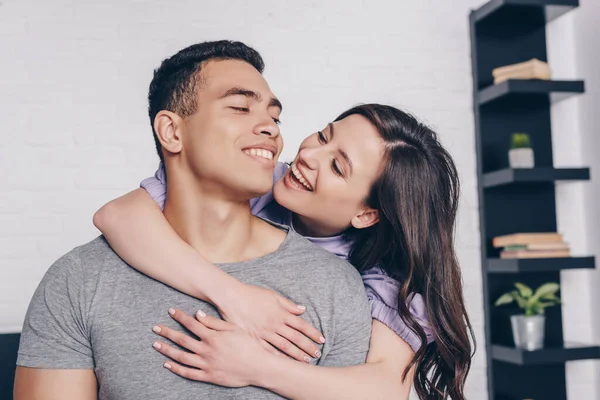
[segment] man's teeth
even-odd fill
[[[252,156],[256,156],[265,158],[269,160],[273,160],[274,154],[270,151],[263,149],[252,149],[244,150],[245,153]]]
[[[305,179],[297,168],[295,164],[293,164],[292,163],[291,168],[293,174],[297,179],[297,180],[301,182],[303,186],[312,191],[313,190],[311,186]]]

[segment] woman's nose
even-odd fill
[[[305,147],[300,150],[298,154],[298,160],[308,168],[312,170],[318,169],[319,163],[319,151],[317,147]]]

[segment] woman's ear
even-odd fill
[[[183,127],[183,119],[176,114],[170,111],[162,110],[156,116],[154,120],[154,130],[164,150],[170,153],[175,154],[181,152],[182,148],[181,128]]]
[[[351,221],[352,226],[357,229],[362,229],[367,228],[374,225],[379,222],[379,211],[375,209],[369,207],[365,207],[360,210],[358,214],[353,217]]]

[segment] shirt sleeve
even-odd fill
[[[161,209],[164,209],[164,205],[166,200],[167,188],[166,175],[165,171],[164,166],[161,162],[154,176],[145,179],[141,182],[140,187],[146,190],[153,200],[157,202]]]
[[[94,369],[94,363],[91,343],[86,318],[86,299],[84,288],[84,278],[79,258],[75,250],[56,261],[46,273],[34,294],[27,311],[21,336],[18,354],[17,365],[27,367],[49,369]]]
[[[373,268],[364,272],[362,276],[370,306],[372,318],[377,320],[384,324],[397,334],[417,352],[421,346],[421,341],[418,335],[410,329],[408,325],[403,321],[398,312],[398,304],[397,306],[400,285],[397,281],[387,275],[380,268]],[[427,341],[427,345],[433,341],[433,332],[430,326],[423,297],[417,293],[412,293],[407,301],[409,311],[423,329],[426,335]]]

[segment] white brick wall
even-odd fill
[[[590,166],[592,181],[557,185],[557,204],[558,226],[572,246],[575,254],[586,255],[595,255],[598,263],[600,253],[598,244],[600,240],[600,182],[598,178],[600,171],[600,161],[597,155],[600,148],[600,141],[596,132],[600,124],[598,109],[600,105],[600,62],[598,55],[600,4],[595,0],[580,0],[580,7],[547,26],[549,60],[555,79],[585,79],[585,94],[552,106],[552,128],[555,165],[560,167],[577,166]],[[596,269],[589,271],[570,271],[562,273],[563,325],[565,340],[574,342],[600,344],[600,319],[598,315],[600,271]],[[598,361],[584,361],[567,364],[567,387],[569,399],[600,399],[600,370]]]
[[[458,163],[463,188],[457,242],[460,261],[463,267],[467,305],[479,340],[479,350],[468,385],[468,398],[487,399],[486,390],[481,281],[477,208],[468,11],[484,2],[480,0],[382,2],[367,0],[282,2],[276,0],[252,2],[238,0],[223,2],[136,0],[106,0],[98,3],[80,0],[2,0],[0,7],[0,108],[2,116],[0,223],[0,331],[18,330],[35,286],[49,265],[60,255],[98,235],[90,220],[94,211],[108,200],[138,185],[139,181],[154,172],[157,161],[147,119],[145,98],[152,71],[163,58],[194,42],[224,38],[241,40],[261,51],[267,64],[266,77],[285,105],[283,129],[286,141],[285,160],[292,157],[302,138],[322,126],[346,108],[359,102],[381,102],[403,107],[424,118],[437,129]]]

